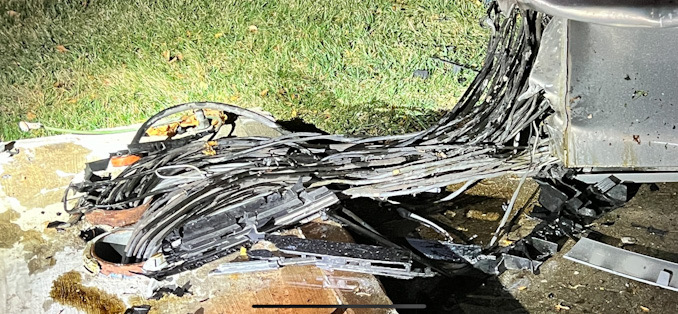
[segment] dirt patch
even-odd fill
[[[53,283],[50,295],[55,301],[65,305],[71,306],[90,314],[99,313],[122,313],[127,309],[122,300],[115,296],[107,293],[97,288],[84,286],[82,284],[82,278],[81,274],[75,271],[70,271],[58,277]]]
[[[481,181],[447,204],[443,204],[439,214],[429,216],[454,232],[453,237],[458,238],[472,238],[475,244],[483,245],[489,242],[497,227],[498,222],[504,214],[501,205],[508,204],[520,182],[520,177],[508,175]],[[538,184],[531,179],[527,179],[518,195],[513,210],[514,214],[518,209],[525,207],[524,213],[529,213],[534,205],[538,203],[537,198],[533,197],[538,189]],[[463,183],[446,187],[448,191],[453,191],[461,187]],[[431,238],[431,233],[420,233],[424,238]],[[518,230],[529,232],[532,228],[522,228]],[[529,224],[529,221],[521,222],[517,225]],[[440,207],[436,204],[433,208]]]
[[[0,248],[10,248],[21,239],[22,229],[17,225],[10,221],[18,219],[20,214],[12,210],[8,210],[0,214]]]
[[[68,176],[59,176],[56,171],[61,171],[65,173],[76,173],[83,170],[83,165],[86,161],[85,156],[91,151],[81,146],[70,143],[62,143],[42,146],[31,149],[22,149],[19,154],[15,155],[12,162],[4,166],[3,178],[1,184],[7,196],[15,198],[25,207],[30,208],[38,207],[42,208],[50,204],[60,202],[64,192],[63,187],[67,186],[72,178]]]

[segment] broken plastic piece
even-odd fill
[[[125,155],[121,156],[115,156],[110,158],[111,165],[114,167],[121,167],[128,166],[135,163],[136,162],[141,159],[141,157],[137,155]]]
[[[150,312],[151,306],[149,305],[136,305],[127,309],[124,313],[125,314],[146,314]]]

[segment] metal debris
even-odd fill
[[[531,126],[549,113],[549,105],[539,93],[520,98],[528,88],[526,83],[539,46],[539,33],[548,21],[543,15],[530,11],[512,10],[506,18],[501,18],[495,2],[487,10],[496,33],[491,38],[485,63],[458,104],[437,124],[425,130],[411,134],[365,138],[307,132],[289,132],[268,117],[234,106],[209,102],[184,104],[161,111],[143,124],[126,151],[116,152],[113,156],[141,156],[114,178],[99,171],[108,160],[90,166],[84,182],[73,183],[69,190],[83,194],[74,208],[67,208],[68,213],[122,212],[149,204],[133,228],[122,253],[127,260],[147,261],[160,252],[165,261],[145,269],[145,275],[161,277],[197,267],[226,255],[251,242],[249,234],[259,232],[265,234],[319,217],[324,217],[344,198],[366,197],[378,199],[432,192],[456,183],[473,182],[512,173],[530,175],[557,161],[549,152],[547,139],[539,136]],[[232,128],[226,136],[219,136],[222,124],[234,128],[240,119],[253,120],[279,132],[279,137],[232,137]],[[355,269],[353,261],[326,253],[325,266],[337,269]],[[375,256],[368,266],[372,273],[382,271]],[[149,135],[166,135],[168,139],[157,141],[141,141]],[[192,112],[173,123],[162,122],[186,111]],[[410,218],[422,217],[411,213]]]
[[[629,251],[586,238],[582,238],[575,245],[565,256],[567,259],[590,266],[595,268],[631,279],[668,289],[678,292],[678,277],[674,276],[678,271],[678,264]]]

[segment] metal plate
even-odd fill
[[[611,273],[649,284],[676,291],[678,291],[678,264],[629,251],[612,246],[586,238],[581,238],[574,246],[564,257],[570,260]]]
[[[569,75],[567,95],[564,102],[569,118],[565,135],[567,151],[566,165],[570,167],[617,167],[659,170],[678,165],[678,161],[675,157],[678,152],[678,72],[678,58],[675,52],[678,45],[678,28],[651,29],[647,28],[624,28],[569,21],[568,30],[568,47]]]

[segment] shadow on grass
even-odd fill
[[[404,134],[424,130],[437,123],[449,111],[415,108],[399,108],[380,101],[374,101],[357,106],[364,108],[353,109],[352,108],[334,110],[349,111],[355,110],[353,116],[348,113],[340,112],[336,118],[329,117],[329,121],[317,125],[310,122],[319,120],[316,118],[299,117],[278,121],[278,123],[290,131],[303,132],[338,133],[348,135],[371,136]]]

